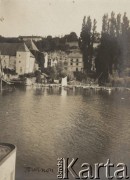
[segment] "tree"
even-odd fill
[[[86,17],[83,18],[82,29],[80,35],[80,40],[79,44],[83,55],[84,67],[85,71],[88,72],[89,72],[91,68],[90,65],[91,67],[89,60],[90,55],[91,51],[91,34],[92,24],[90,16],[87,18],[87,22],[86,20]]]
[[[108,17],[108,14],[104,14],[103,18],[102,19],[102,25],[101,40],[96,59],[96,67],[97,77],[101,77],[99,79],[99,83],[102,82],[104,82],[108,80],[109,73],[110,59],[110,49],[111,45],[110,45],[111,43],[110,36],[109,32],[110,34],[110,21]]]
[[[96,19],[94,19],[93,22],[92,33],[91,42],[90,49],[91,47],[90,52],[90,58],[89,63],[90,61],[89,65],[90,63],[90,69],[92,66],[92,61],[94,54],[94,50],[93,46],[94,42],[96,42],[97,37],[98,39],[97,35],[98,35],[96,31],[97,25],[96,27],[97,23]]]
[[[120,38],[121,32],[121,14],[120,13],[118,14],[117,15],[116,28],[116,32],[117,38]]]
[[[62,62],[59,62],[56,66],[57,75],[57,79],[62,78],[66,76],[67,76],[67,72],[64,68],[64,66]]]
[[[68,36],[67,39],[68,42],[78,41],[78,38],[76,33],[75,32],[71,32]]]
[[[48,67],[44,69],[44,73],[45,73],[52,79],[52,83],[54,80],[54,78],[55,80],[57,76],[57,72],[55,67]]]
[[[102,25],[101,40],[100,45],[98,49],[96,60],[96,67],[97,77],[100,76],[99,82],[105,82],[109,80],[109,75],[113,74],[113,70],[116,71],[114,70],[118,71],[119,76],[122,76],[124,71],[128,64],[130,56],[129,50],[130,38],[130,31],[129,22],[128,18],[125,12],[123,18],[121,18],[121,14],[117,14],[117,16],[116,17],[114,11],[113,13],[112,11],[110,19],[108,16],[108,14],[106,14],[103,16]]]
[[[121,49],[121,59],[120,66],[121,72],[126,68],[128,63],[129,57],[128,58],[129,45],[129,41],[128,37],[129,31],[129,21],[127,15],[126,17],[126,13],[124,13],[122,25],[122,29],[121,42],[121,46],[122,44]]]

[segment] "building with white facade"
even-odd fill
[[[35,62],[35,58],[28,48],[25,43],[0,43],[0,56],[2,67],[5,68],[14,70],[18,75],[26,74],[34,72]]]
[[[60,57],[60,53],[59,52],[61,51],[56,51],[52,52],[49,52],[48,55],[48,66],[52,67],[56,66],[56,65],[58,62]]]
[[[48,53],[47,52],[43,52],[44,56],[44,68],[47,68],[48,66]]]
[[[82,53],[78,50],[75,50],[71,51],[68,55],[68,60],[67,58],[68,64],[68,70],[72,72],[81,71],[82,72],[84,67]]]
[[[16,155],[16,147],[14,145],[10,144],[0,143],[0,180],[15,180],[15,171]]]
[[[81,51],[78,49],[73,49],[68,52],[60,51],[58,51],[50,52],[48,55],[48,66],[52,66],[51,67],[55,66],[59,63],[63,63],[62,64],[65,70],[67,70],[71,72],[79,71],[83,71],[84,66],[83,63],[83,59]]]

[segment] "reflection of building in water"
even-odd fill
[[[43,87],[44,96],[47,96],[48,94],[48,88],[46,86],[44,89]]]
[[[67,95],[67,90],[66,90],[63,88],[61,88],[61,96],[66,97]]]
[[[16,153],[16,149],[14,145],[8,144],[0,143],[0,180],[15,180],[15,169]]]

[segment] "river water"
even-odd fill
[[[17,145],[17,157],[16,180],[43,180],[50,179],[55,180],[57,172],[57,157],[68,158],[79,158],[78,162],[78,166],[85,162],[86,162],[92,165],[95,163],[106,163],[108,158],[115,165],[120,162],[126,163],[130,172],[130,92],[119,91],[121,92],[113,91],[111,93],[104,91],[87,90],[79,89],[67,90],[56,88],[50,88],[36,89],[30,88],[28,89],[16,89],[11,92],[3,92],[0,96],[0,142],[9,142]],[[39,172],[34,170],[30,172],[27,171],[27,167],[43,169],[52,169],[48,172]]]

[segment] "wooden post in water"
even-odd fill
[[[0,90],[2,93],[2,77],[0,80]]]
[[[3,74],[2,68],[2,64],[1,60],[2,62],[1,57],[0,55],[0,92],[2,92],[2,72]],[[1,51],[0,54],[1,56]]]

